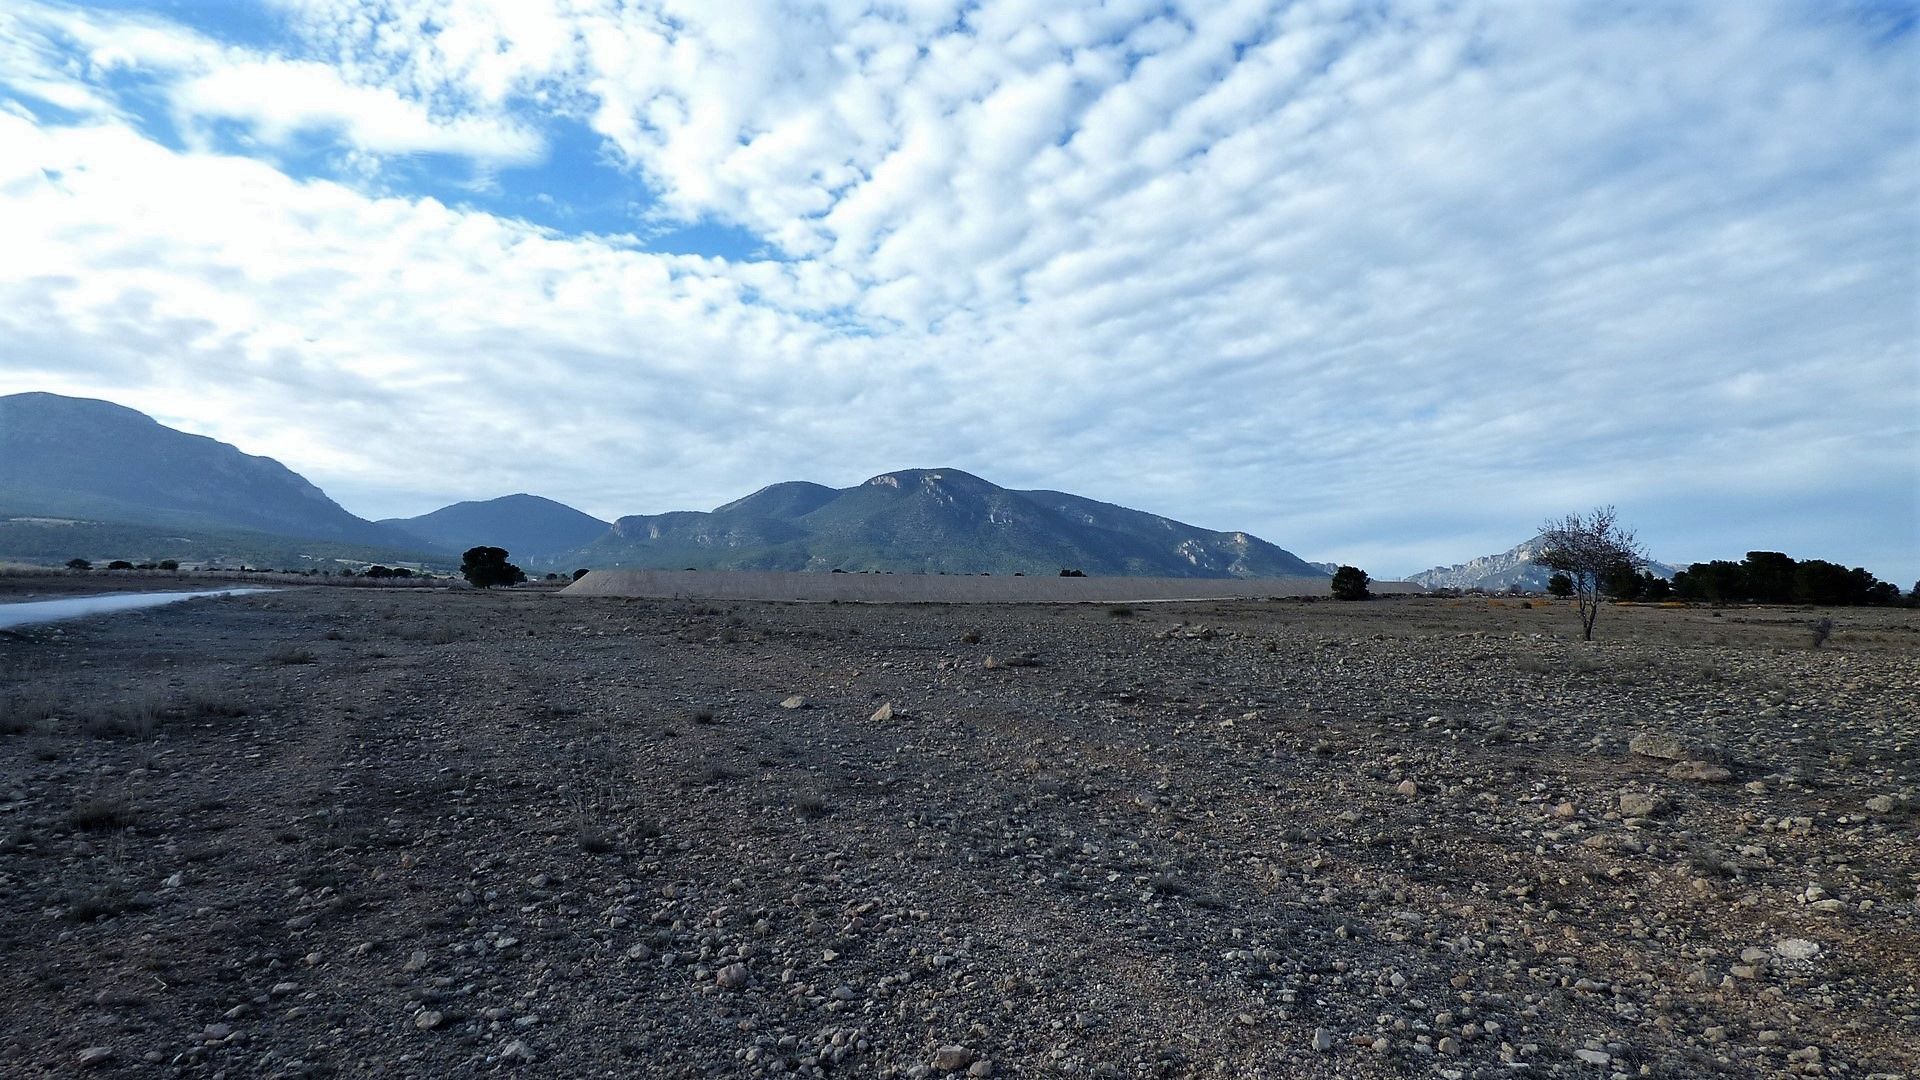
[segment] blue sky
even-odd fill
[[[1610,502],[1668,562],[1775,548],[1920,578],[1920,56],[1913,3],[1122,2],[712,4],[599,0],[276,0],[267,4],[15,2],[0,15],[0,394],[35,389],[108,398],[288,463],[370,518],[527,489],[607,516],[711,506],[784,478],[845,485],[896,467],[961,467],[1008,486],[1059,488],[1270,539],[1309,558],[1356,562],[1383,577],[1510,547],[1547,517]]]

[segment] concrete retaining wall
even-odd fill
[[[596,570],[563,590],[565,595],[717,600],[897,603],[1103,603],[1317,596],[1330,596],[1328,578],[1199,579],[1131,577],[1091,577],[1087,578],[740,571]],[[1404,582],[1373,582],[1376,593],[1422,592],[1418,587]]]

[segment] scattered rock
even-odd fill
[[[716,984],[723,988],[730,989],[737,989],[743,987],[748,983],[750,976],[749,970],[746,964],[736,962],[722,967],[716,972],[715,979]]]
[[[931,1064],[934,1069],[946,1072],[955,1072],[969,1067],[975,1056],[970,1049],[956,1045],[949,1045],[938,1048],[934,1053]]]
[[[1822,950],[1819,944],[1811,940],[1800,938],[1785,938],[1776,942],[1773,948],[1774,954],[1784,959],[1794,961],[1808,961],[1817,956]]]
[[[1714,783],[1729,781],[1732,777],[1732,772],[1724,766],[1701,760],[1687,760],[1674,765],[1665,772],[1668,777],[1675,780]]]
[[[1866,800],[1865,806],[1868,811],[1878,814],[1890,814],[1896,806],[1896,800],[1890,796],[1883,794],[1874,796]]]
[[[1400,781],[1395,790],[1398,794],[1404,796],[1416,796],[1419,792],[1419,788],[1416,782],[1410,779]]]
[[[1312,1044],[1314,1050],[1323,1053],[1330,1051],[1334,1042],[1330,1034],[1324,1027],[1317,1027],[1313,1033]]]
[[[77,1055],[76,1063],[79,1068],[93,1068],[106,1065],[114,1057],[115,1051],[111,1046],[98,1045],[85,1048]]]
[[[802,695],[794,695],[785,699],[780,702],[780,707],[784,709],[793,710],[806,708],[809,703],[808,699]]]
[[[414,1016],[414,1025],[419,1029],[424,1031],[433,1030],[441,1026],[444,1020],[444,1014],[435,1010],[423,1009]]]
[[[1645,792],[1630,791],[1619,794],[1618,801],[1620,812],[1626,818],[1648,818],[1655,817],[1665,809],[1665,800],[1657,794]]]
[[[1632,753],[1647,757],[1676,761],[1696,760],[1717,763],[1723,759],[1720,749],[1712,743],[1684,738],[1670,733],[1658,732],[1646,732],[1634,736],[1629,743],[1629,749]]]
[[[881,706],[868,718],[873,722],[886,722],[895,718],[896,712],[889,701]]]

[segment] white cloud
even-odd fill
[[[469,497],[527,487],[609,514],[710,503],[790,475],[841,483],[902,464],[967,466],[1006,483],[1051,485],[1269,536],[1308,555],[1394,560],[1388,572],[1482,553],[1443,545],[1516,541],[1542,517],[1590,500],[1646,508],[1646,538],[1682,556],[1816,512],[1837,522],[1825,557],[1913,561],[1920,385],[1915,40],[1807,8],[1707,4],[1604,11],[1549,5],[1147,4],[792,4],[283,0],[296,36],[276,51],[238,49],[167,24],[55,14],[73,49],[0,29],[0,83],[76,96],[98,120],[72,129],[0,117],[0,224],[23,241],[0,269],[0,319],[27,344],[0,360],[0,390],[59,384],[195,416],[190,394],[216,394],[224,434],[288,456],[385,513],[382,492],[436,490],[433,481],[394,475],[399,460]],[[434,202],[291,181],[261,162],[166,150],[131,133],[99,72],[132,64],[165,71],[168,99],[184,117],[235,119],[268,144],[325,132],[372,156],[435,151],[501,164],[537,155],[542,124],[586,123],[660,196],[658,215],[720,219],[764,236],[785,258],[764,264],[663,256]],[[1775,486],[1777,510],[1751,498],[1753,483]],[[288,448],[292,429],[332,433]]]
[[[76,9],[28,3],[12,14],[0,14],[0,87],[75,113],[127,115],[114,101],[113,78],[137,77],[156,80],[172,111],[172,119],[185,136],[207,142],[210,123],[237,121],[254,139],[276,148],[292,148],[303,136],[338,140],[352,152],[375,156],[427,153],[451,154],[489,165],[526,164],[544,154],[544,141],[534,130],[497,112],[441,112],[388,86],[351,82],[338,67],[226,45],[176,24],[137,15],[87,13]]]

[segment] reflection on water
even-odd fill
[[[69,619],[85,616],[141,609],[201,597],[224,596],[276,591],[264,588],[232,588],[184,592],[155,592],[111,594],[73,597],[51,600],[0,604],[0,630],[23,625]]]

